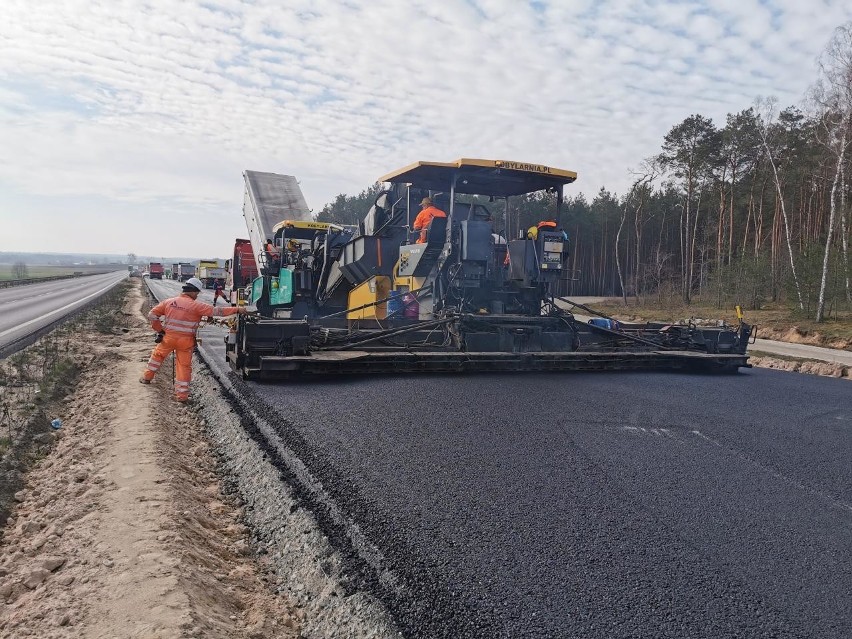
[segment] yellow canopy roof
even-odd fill
[[[420,161],[399,169],[379,178],[379,182],[406,183],[421,188],[433,190],[448,191],[455,177],[457,193],[500,196],[519,195],[571,183],[578,177],[575,172],[542,165],[503,160],[494,160],[462,158],[450,163]]]
[[[283,227],[301,229],[322,230],[327,230],[331,224],[329,223],[312,221],[294,220],[284,220],[273,226],[273,231],[277,231]]]
[[[296,220],[284,220],[273,226],[273,235],[278,236],[282,229],[287,238],[310,240],[319,232],[327,231],[332,224],[323,222]]]

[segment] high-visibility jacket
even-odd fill
[[[445,212],[433,206],[429,206],[420,211],[413,223],[413,229],[416,231],[420,229],[421,233],[416,243],[426,243],[426,232],[434,218],[445,218],[447,217]]]
[[[272,266],[280,260],[280,255],[277,250],[275,246],[270,242],[265,244],[265,249],[268,266]]]
[[[193,299],[188,294],[183,294],[177,297],[166,299],[152,308],[148,315],[148,319],[156,331],[176,334],[194,337],[202,317],[219,317],[228,316],[238,313],[239,309],[235,307],[218,307]]]

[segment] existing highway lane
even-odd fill
[[[383,552],[385,566],[399,577],[397,591],[415,595],[415,603],[391,596],[388,602],[406,636],[414,637],[808,637],[832,639],[852,634],[852,382],[759,368],[727,376],[651,373],[592,373],[501,375],[365,377],[299,383],[261,384],[230,380],[266,418],[362,532]],[[211,333],[201,349],[222,373],[223,342]]]
[[[48,327],[102,295],[128,276],[127,271],[118,271],[110,273],[50,281],[0,289],[0,356],[8,355],[27,337]]]

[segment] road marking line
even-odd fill
[[[771,467],[766,465],[733,447],[727,446],[697,430],[690,430],[691,433],[700,438],[746,462],[800,490],[814,495],[836,508],[852,513],[852,504],[845,502],[823,492],[817,488],[810,486]]]

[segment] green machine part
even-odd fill
[[[264,286],[263,277],[259,277],[252,280],[251,293],[251,304],[256,306],[262,295]]]
[[[279,305],[291,304],[293,300],[293,273],[289,268],[280,269],[278,277],[270,277],[269,304],[274,306]],[[264,289],[264,277],[258,277],[253,280],[251,290],[251,303],[256,305],[263,295]]]
[[[291,270],[284,268],[279,271],[279,276],[271,278],[270,305],[276,305],[291,304],[293,300],[293,274]]]

